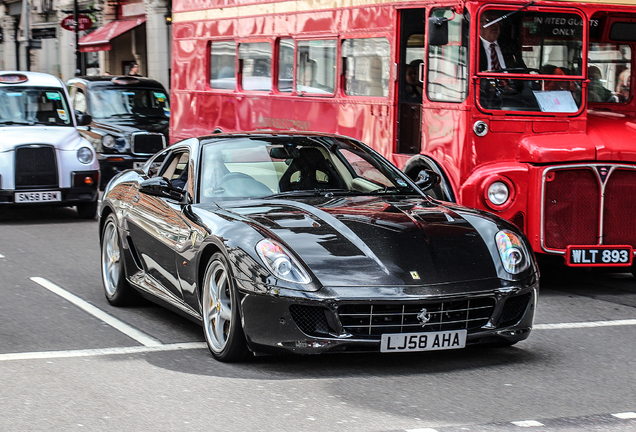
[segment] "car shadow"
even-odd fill
[[[97,219],[82,219],[78,217],[76,209],[72,207],[39,206],[35,207],[27,206],[20,206],[16,207],[0,207],[0,223],[5,225],[20,224],[35,225],[53,223],[93,223]]]

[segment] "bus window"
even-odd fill
[[[336,40],[312,40],[310,41],[298,41],[296,89],[298,93],[334,94],[335,89],[336,57],[336,48],[337,44]]]
[[[269,91],[272,87],[272,73],[271,69],[272,59],[272,51],[271,44],[266,42],[260,42],[256,43],[239,43],[239,58],[242,62],[241,77],[241,86],[243,90],[254,91]]]
[[[489,9],[481,14],[478,22],[480,38],[476,41],[479,54],[478,72],[482,75],[508,73],[528,76],[527,78],[503,79],[499,76],[480,79],[479,103],[483,108],[496,110],[555,112],[574,113],[580,110],[582,103],[582,86],[584,73],[582,69],[583,37],[583,17],[575,13],[542,12],[525,10],[512,14],[510,10],[497,10]],[[537,78],[536,75],[551,75],[550,79]]]
[[[630,92],[631,59],[632,59],[631,47],[627,45],[600,43],[590,43],[590,47],[588,57],[588,77],[590,80],[588,87],[588,102],[595,102],[624,103],[629,100]]]
[[[342,41],[342,53],[346,66],[345,85],[345,94],[355,96],[361,96],[384,97],[388,96],[389,86],[389,74],[390,46],[387,38],[368,38],[366,39],[350,39]]]
[[[279,42],[278,71],[278,78],[277,89],[281,92],[292,92],[293,86],[293,75],[294,53],[294,43],[293,39],[281,39]]]
[[[236,84],[235,71],[236,43],[229,41],[215,41],[211,43],[210,54],[210,87],[214,89],[234,89]]]
[[[463,15],[455,13],[448,9],[434,9],[431,13],[431,17],[448,17],[448,44],[437,46],[429,46],[428,55],[428,76],[427,92],[428,98],[433,101],[460,102],[466,98],[468,91],[468,76],[467,59],[468,51],[465,42],[469,39],[462,36],[462,32],[468,32],[468,27],[463,25],[465,19]]]

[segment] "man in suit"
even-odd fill
[[[500,11],[489,10],[483,13],[480,18],[479,68],[480,71],[490,70],[497,71],[508,68],[524,68],[526,67],[521,57],[521,53],[516,51],[508,44],[500,44],[498,40],[500,35],[501,30],[499,21],[493,24],[489,24],[500,17]]]

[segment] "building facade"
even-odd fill
[[[165,87],[169,88],[170,64],[171,17],[170,0],[99,0],[93,1],[77,0],[77,4],[72,0],[0,0],[0,70],[29,70],[49,73],[59,77],[64,81],[76,75],[127,74],[132,64],[137,63],[140,68],[140,74],[160,81]],[[73,23],[75,6],[81,15],[90,18],[92,26],[75,34]],[[85,17],[81,22],[87,22]]]

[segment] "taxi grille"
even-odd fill
[[[55,150],[52,146],[38,145],[25,146],[17,147],[15,153],[15,185],[16,189],[46,188],[53,187],[58,187],[57,165],[56,162]]]
[[[344,329],[357,338],[380,339],[382,334],[458,330],[467,329],[469,334],[487,324],[494,310],[495,302],[494,298],[479,298],[467,300],[397,304],[392,303],[378,304],[346,304],[339,307],[338,315]],[[427,324],[421,323],[423,319]]]
[[[152,155],[162,150],[165,146],[165,139],[163,134],[157,133],[150,133],[142,132],[132,134],[132,153],[136,155]]]
[[[617,167],[612,170],[610,165],[592,165],[583,167],[556,169],[550,170],[546,175],[543,208],[544,221],[543,228],[544,246],[550,249],[565,250],[570,245],[595,245],[599,244],[614,245],[631,245],[636,247],[636,167]],[[600,180],[605,176],[605,181]]]

